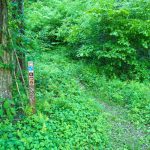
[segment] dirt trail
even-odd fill
[[[99,96],[95,93],[95,91],[88,87],[89,86],[81,82],[80,78],[76,73],[78,67],[78,63],[69,59],[68,58],[67,53],[63,52],[63,50],[61,54],[59,49],[59,53],[53,53],[53,54],[48,60],[52,59],[51,60],[53,63],[53,67],[55,63],[57,67],[58,65],[60,69],[61,68],[66,68],[66,70],[68,70],[72,73],[71,75],[75,77],[75,79],[80,88],[80,90],[83,90],[87,96],[87,97],[91,97],[94,100],[98,102],[98,103],[106,114],[106,115],[111,126],[112,127],[110,133],[111,141],[111,150],[150,150],[149,140],[148,142],[145,137],[148,136],[142,129],[138,129],[129,121],[128,117],[128,113],[126,109],[120,106],[116,105],[109,104],[109,102],[105,102],[101,100],[100,100]],[[54,71],[57,71],[57,69],[54,69]]]
[[[100,100],[100,104],[105,112],[108,114],[108,119],[111,123],[112,128],[111,135],[113,145],[112,149],[116,150],[149,150],[149,142],[145,140],[147,135],[141,129],[137,129],[127,118],[128,118],[128,115],[127,110],[120,106],[113,106],[108,104],[108,103],[101,101]]]
[[[103,110],[107,115],[108,121],[110,122],[112,131],[110,131],[111,143],[112,143],[111,146],[112,150],[149,150],[150,148],[150,144],[146,137],[148,136],[142,129],[138,129],[134,124],[129,121],[128,112],[129,111],[121,106],[113,104],[109,104],[109,102],[104,102],[106,101],[99,100],[98,96],[97,96],[90,91],[90,92],[92,96],[95,101],[98,101],[100,105]],[[80,87],[82,90],[87,91],[87,88],[89,92],[89,90],[86,86],[79,81]],[[88,91],[87,93],[89,93]]]
[[[148,133],[146,133],[142,130],[144,129],[138,129],[134,124],[130,122],[128,115],[128,110],[121,106],[113,104],[113,105],[108,102],[103,101],[98,98],[100,96],[95,95],[95,92],[93,96],[93,90],[92,92],[90,91],[90,92],[92,96],[95,101],[98,101],[100,105],[103,110],[107,115],[108,121],[110,122],[112,131],[111,129],[110,133],[111,141],[112,145],[111,146],[112,150],[150,150],[150,143],[146,137],[148,136]],[[80,87],[81,89],[85,91],[89,90],[84,84],[79,81]],[[88,91],[87,93],[89,93]]]

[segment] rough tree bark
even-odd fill
[[[0,63],[3,64],[0,68],[0,99],[10,99],[12,98],[11,87],[12,83],[12,79],[11,75],[10,66],[9,68],[11,61],[11,55],[7,48],[8,42],[7,36],[8,20],[8,13],[7,4],[7,0],[0,0],[0,43],[1,47],[0,52]]]

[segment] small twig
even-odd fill
[[[20,94],[19,86],[17,82],[17,79],[15,71],[14,70],[14,74],[16,85],[16,87],[20,97],[21,97],[21,92]]]

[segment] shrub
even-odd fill
[[[150,19],[149,10],[150,2],[147,0],[142,0],[126,2],[117,2],[113,0],[109,1],[104,0],[98,1],[93,0],[89,1],[77,1],[65,0],[61,1],[57,0],[55,2],[53,1],[40,1],[32,5],[30,8],[34,13],[26,15],[30,18],[27,23],[32,32],[34,31],[39,39],[52,44],[67,43],[72,46],[72,51],[75,57],[92,59],[97,62],[98,66],[102,66],[108,76],[112,74],[116,75],[124,79],[135,79],[142,80],[149,79],[149,62],[150,28],[149,17]]]

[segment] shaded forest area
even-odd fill
[[[27,1],[21,0],[0,0],[0,150],[33,149],[39,149],[44,150],[49,149],[78,150],[88,150],[92,149],[99,150],[148,150],[150,146],[149,126],[150,120],[150,38],[150,4],[149,0],[71,0],[31,0]],[[33,113],[33,109],[29,101],[28,75],[27,64],[28,61],[33,61],[35,66],[36,104],[36,113]]]

